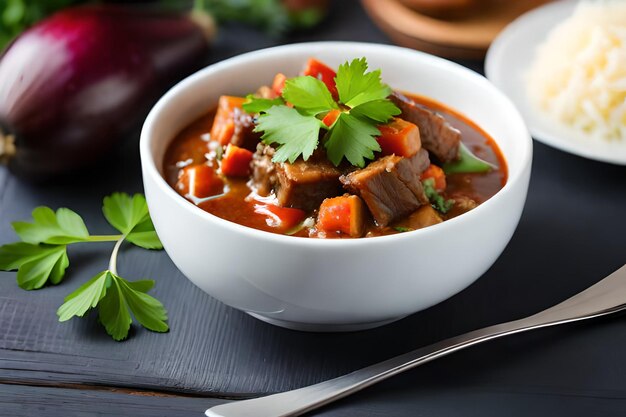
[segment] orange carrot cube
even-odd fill
[[[434,180],[434,187],[436,191],[440,192],[445,190],[447,185],[446,182],[446,177],[443,169],[436,165],[430,164],[428,168],[421,174],[421,179],[423,180],[431,178]]]
[[[272,90],[276,95],[277,97],[282,95],[282,94],[287,78],[283,73],[277,73],[273,81],[272,86]]]
[[[333,124],[341,114],[341,111],[336,109],[332,109],[334,110],[330,110],[322,120],[322,121],[325,125],[329,127],[333,125]]]
[[[187,166],[179,171],[178,180],[174,188],[183,196],[190,196],[198,198],[204,198],[223,193],[224,189],[224,183],[212,167],[203,164],[201,165]]]
[[[233,135],[235,127],[234,112],[235,108],[241,108],[246,99],[241,97],[225,96],[221,96],[218,102],[218,106],[211,131],[211,140],[215,141],[223,145],[227,145],[230,141]]]
[[[306,218],[306,212],[302,210],[298,209],[278,206],[273,204],[261,203],[254,204],[254,211],[259,214],[266,216],[266,223],[268,226],[278,228],[284,231],[287,231],[296,227]]]
[[[362,200],[357,195],[345,195],[343,196],[325,199],[320,206],[316,227],[319,231],[323,231],[329,233],[341,233],[353,237],[358,237],[362,236],[364,229],[365,212]]]
[[[404,157],[410,157],[416,154],[421,149],[421,142],[419,128],[414,124],[399,118],[393,118],[391,122],[387,124],[377,126],[381,133],[376,139],[381,147],[382,155],[389,155],[393,154]]]
[[[245,177],[245,176],[249,175],[251,169],[250,164],[253,157],[253,153],[246,149],[230,144],[228,144],[220,165],[221,171],[224,175],[231,176]]]

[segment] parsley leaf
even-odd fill
[[[454,204],[454,200],[445,200],[437,191],[434,186],[435,182],[433,178],[429,178],[421,182],[423,183],[424,191],[431,204],[435,209],[444,214],[450,210]]]
[[[366,164],[364,158],[370,159],[374,159],[374,151],[381,151],[380,146],[374,137],[380,134],[379,130],[373,125],[359,118],[347,113],[342,113],[338,118],[329,133],[325,145],[329,160],[337,166],[345,156],[351,164],[362,167]]]
[[[161,302],[146,293],[154,286],[154,281],[145,280],[130,282],[120,277],[109,270],[105,270],[97,275],[66,297],[64,304],[56,311],[60,321],[66,321],[75,316],[83,317],[88,310],[97,307],[99,311],[99,318],[109,335],[118,341],[126,338],[132,323],[131,312],[135,318],[143,327],[156,332],[165,332],[169,330],[167,313]]]
[[[34,209],[32,213],[33,223],[23,222],[13,222],[12,226],[22,241],[33,244],[43,243],[50,244],[66,244],[85,241],[89,239],[89,233],[82,219],[78,214],[67,208],[60,208],[55,212],[48,207],[41,206]]]
[[[391,93],[391,89],[381,81],[381,71],[377,70],[366,73],[368,66],[365,58],[353,59],[350,63],[345,63],[339,66],[335,79],[340,101],[351,108],[370,101],[386,99]]]
[[[249,107],[261,113],[254,131],[264,133],[262,137],[264,143],[270,145],[275,143],[279,145],[273,159],[274,162],[293,162],[302,155],[303,159],[307,160],[318,146],[320,129],[329,130],[323,139],[328,158],[337,167],[345,157],[352,165],[363,167],[366,159],[374,159],[374,152],[381,150],[376,138],[380,133],[376,125],[387,122],[402,111],[388,99],[391,89],[381,81],[380,70],[368,72],[365,57],[345,63],[339,67],[335,80],[341,104],[335,101],[326,84],[315,77],[303,76],[287,79],[282,95],[285,101],[294,107],[267,101],[257,103],[253,98]],[[332,110],[341,110],[340,115],[330,127],[319,121]]]
[[[48,280],[54,284],[58,284],[62,279],[69,264],[65,245],[38,245],[21,242],[17,243],[9,244],[0,247],[0,270],[18,270],[17,277],[17,282],[20,287],[26,290],[31,290],[41,288]]]
[[[265,112],[275,105],[284,105],[285,101],[281,98],[269,99],[256,97],[252,95],[248,95],[246,98],[247,100],[242,106],[243,110],[251,114],[255,114]]]
[[[479,158],[471,152],[471,150],[461,141],[459,149],[459,160],[449,162],[443,165],[444,174],[467,173],[481,173],[488,172],[497,167],[490,163]]]
[[[392,102],[386,99],[379,99],[360,104],[350,110],[350,114],[360,117],[370,119],[376,122],[382,123],[386,123],[394,116],[401,114],[401,110]]]
[[[258,132],[264,132],[262,139],[265,144],[271,144],[276,143],[279,145],[273,159],[274,162],[283,162],[288,161],[292,163],[301,155],[306,160],[310,157],[318,145],[319,131],[323,124],[320,120],[314,117],[308,117],[301,114],[295,109],[285,106],[274,106],[265,113],[259,116],[258,123],[254,130]]]
[[[415,229],[413,229],[408,227],[396,226],[397,227],[393,227],[393,229],[401,233],[412,231]]]
[[[294,105],[299,111],[308,115],[316,115],[323,112],[326,112],[331,109],[337,109],[338,107],[326,85],[320,80],[311,76],[301,76],[286,80],[282,95],[286,101]]]
[[[103,271],[92,278],[70,294],[65,297],[63,305],[57,310],[57,314],[61,323],[70,319],[74,316],[82,317],[90,309],[95,307],[101,299],[105,296],[107,288],[110,284],[111,279],[109,271]]]
[[[144,196],[140,194],[136,194],[132,197],[125,193],[115,193],[104,198],[102,211],[105,217],[110,224],[125,235],[126,240],[138,246],[148,249],[162,249],[162,245],[157,235],[150,217],[147,204]]]
[[[151,218],[149,216],[134,227],[131,232],[126,236],[126,240],[137,246],[147,249],[159,250],[164,248],[154,228]]]

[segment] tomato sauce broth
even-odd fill
[[[475,155],[497,167],[489,172],[477,174],[451,174],[446,176],[447,187],[442,196],[455,199],[462,197],[479,205],[495,195],[506,183],[508,174],[505,160],[495,141],[476,124],[459,113],[433,100],[413,94],[406,94],[414,101],[438,112],[454,127],[462,132],[462,141]],[[200,208],[221,218],[249,227],[270,232],[303,237],[309,237],[309,232],[305,229],[294,232],[276,226],[268,216],[257,212],[255,208],[259,201],[252,198],[247,178],[239,178],[223,177],[227,191],[222,195],[214,198],[202,199],[195,202]],[[169,184],[175,188],[180,169],[188,165],[206,163],[209,150],[209,136],[216,110],[211,110],[182,130],[174,139],[168,148],[164,160],[164,177]],[[377,227],[372,221],[366,228],[367,232],[366,236],[377,236],[398,233],[398,226],[404,226],[403,220],[384,228]],[[449,212],[442,216],[445,221],[471,210],[475,205],[455,204]],[[315,216],[316,212],[308,214]]]

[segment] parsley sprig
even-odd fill
[[[155,285],[153,280],[127,281],[117,273],[117,255],[124,241],[146,249],[162,249],[162,245],[154,229],[144,196],[139,194],[132,196],[121,193],[115,193],[103,199],[103,213],[108,222],[122,234],[112,235],[91,235],[81,217],[71,209],[61,208],[55,211],[47,207],[38,207],[32,212],[33,222],[13,222],[12,226],[22,241],[0,246],[0,270],[17,270],[17,285],[26,290],[39,289],[47,283],[56,284],[61,282],[70,263],[67,254],[68,244],[92,242],[116,242],[111,255],[108,269],[99,273],[67,296],[57,312],[60,321],[66,321],[75,316],[83,317],[91,308],[98,308],[99,318],[109,335],[118,341],[127,338],[132,320],[130,312],[140,324],[152,331],[163,332],[168,330],[167,313],[161,302],[146,293]]]
[[[368,66],[365,57],[345,63],[339,66],[335,80],[339,98],[335,100],[325,84],[313,76],[300,76],[286,80],[281,98],[273,100],[250,98],[244,106],[245,110],[252,113],[260,113],[255,131],[263,133],[262,139],[265,144],[277,144],[277,150],[273,158],[274,162],[293,162],[301,156],[306,161],[320,144],[320,132],[324,133],[322,141],[330,161],[337,166],[345,159],[354,166],[365,167],[365,160],[374,160],[374,153],[381,150],[376,138],[380,133],[377,124],[386,123],[394,116],[398,115],[402,112],[387,98],[391,92],[391,88],[382,82],[380,70],[367,72]],[[331,111],[340,110],[339,115],[331,126],[326,126],[322,121],[323,117]]]

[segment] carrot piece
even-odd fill
[[[335,71],[323,63],[319,61],[314,58],[309,58],[309,59],[303,72],[303,75],[307,76],[312,76],[322,81],[327,87],[334,99],[338,99],[338,93],[335,81],[336,73]]]
[[[325,125],[329,127],[333,125],[333,124],[337,119],[341,113],[341,111],[336,109],[331,109],[326,115],[322,120],[322,121]]]
[[[189,195],[198,198],[203,198],[224,193],[224,183],[212,167],[203,164],[201,165],[187,166],[179,171],[178,179],[175,187],[179,194],[185,196]]]
[[[416,154],[421,149],[421,142],[419,128],[414,124],[399,118],[394,118],[390,123],[377,126],[382,134],[376,138],[384,155],[389,155],[393,154],[405,157],[410,157]]]
[[[224,175],[244,177],[250,173],[250,163],[253,157],[253,153],[246,149],[230,144],[228,144],[221,162],[221,171]]]
[[[446,177],[443,169],[436,165],[430,164],[428,168],[421,174],[421,179],[423,180],[431,178],[434,180],[434,187],[436,191],[440,192],[445,190],[447,185],[446,182]]]
[[[274,93],[275,93],[277,97],[282,95],[282,94],[287,78],[283,73],[277,73],[273,81],[272,85],[272,89]]]
[[[320,231],[335,233],[339,232],[354,237],[358,237],[362,236],[364,229],[364,208],[362,200],[357,195],[345,195],[340,197],[328,198],[323,201],[320,207],[316,227]]]
[[[271,227],[279,228],[285,231],[295,228],[299,224],[306,218],[306,212],[302,210],[293,208],[282,207],[272,204],[258,203],[254,205],[254,212],[266,216],[266,224]]]
[[[227,145],[230,141],[233,135],[235,126],[234,111],[237,108],[241,108],[246,99],[241,97],[225,96],[221,96],[218,102],[218,107],[210,134],[212,140],[217,142],[223,145]]]

